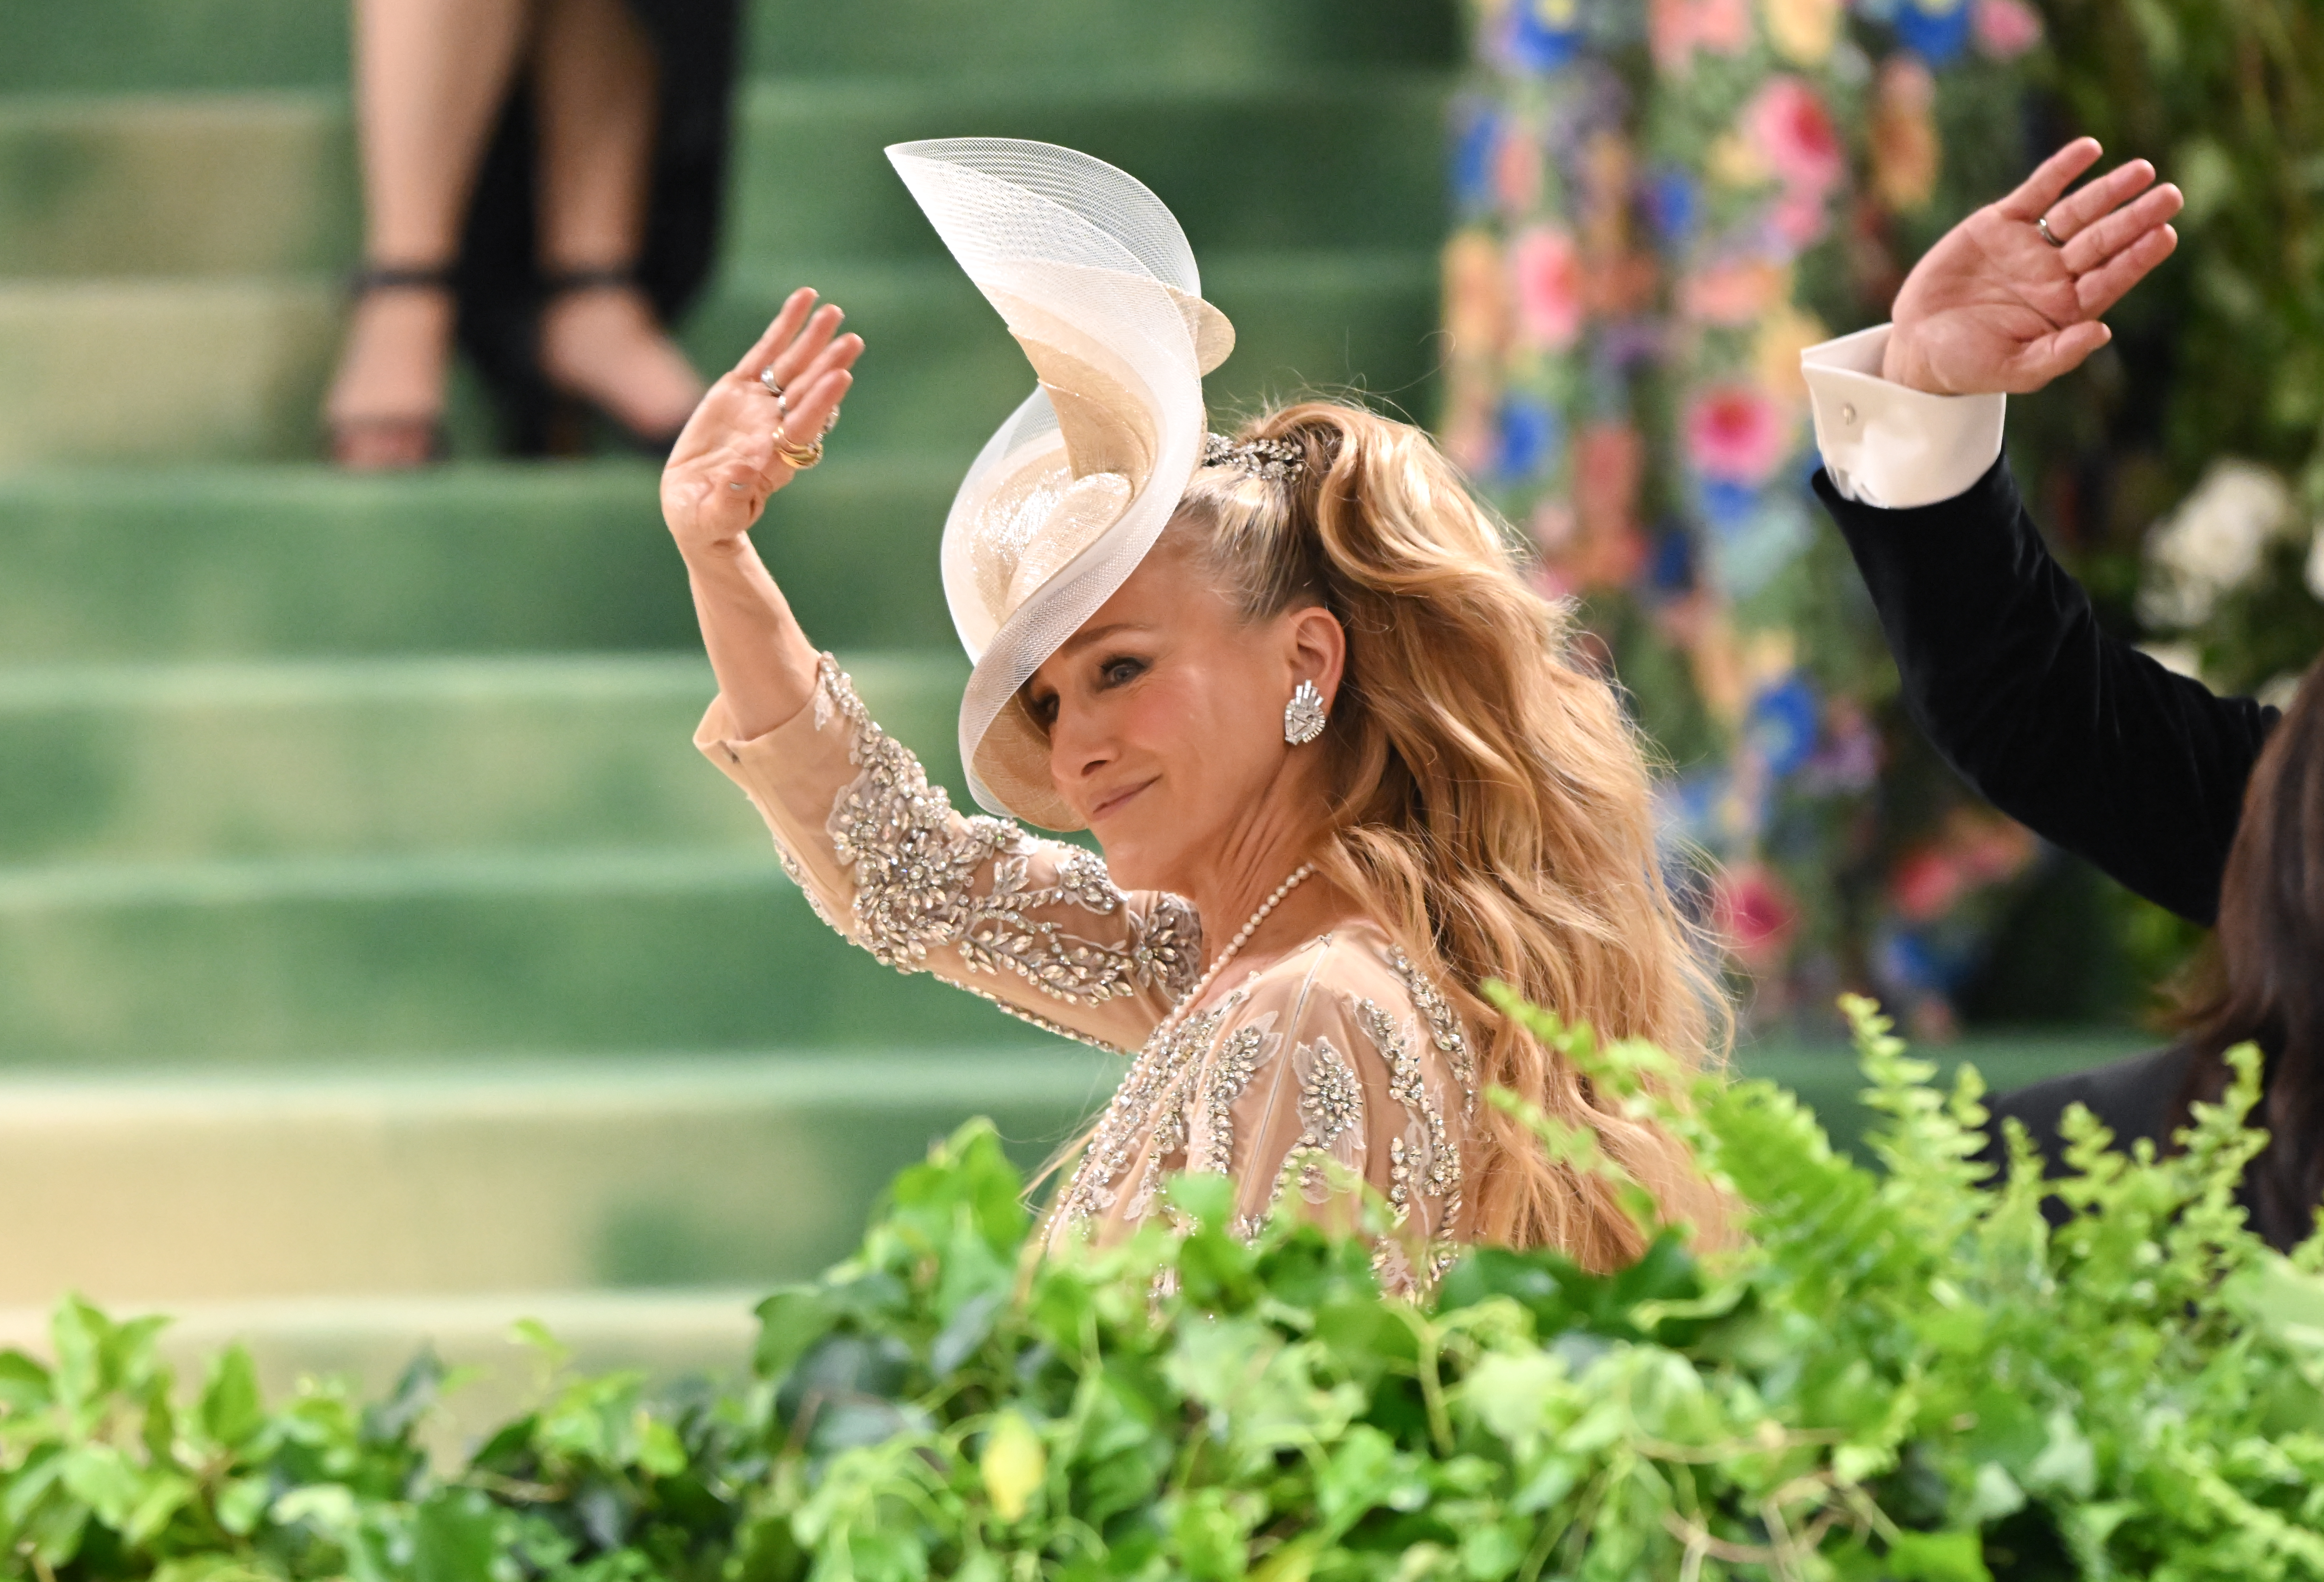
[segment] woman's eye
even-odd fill
[[[1099,668],[1102,685],[1113,686],[1123,685],[1136,677],[1146,667],[1141,660],[1127,658],[1117,658],[1108,661]]]

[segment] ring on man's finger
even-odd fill
[[[2047,215],[2036,217],[2034,225],[2042,238],[2052,247],[2061,249],[2066,246],[2067,243],[2055,235],[2049,225]]]

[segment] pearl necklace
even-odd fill
[[[1150,1036],[1149,1045],[1162,1042],[1174,1031],[1261,924],[1294,888],[1314,872],[1314,862],[1303,863],[1270,894],[1192,988],[1176,1004]]]

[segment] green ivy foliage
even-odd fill
[[[1634,1267],[1597,1276],[1549,1252],[1471,1251],[1425,1308],[1379,1294],[1363,1237],[1336,1239],[1286,1219],[1250,1246],[1231,1234],[1222,1182],[1188,1176],[1171,1188],[1176,1222],[1093,1255],[1035,1256],[1022,1184],[987,1124],[972,1123],[895,1182],[858,1255],[816,1281],[770,1295],[748,1381],[656,1396],[632,1374],[566,1380],[454,1470],[432,1469],[415,1435],[444,1380],[424,1356],[388,1399],[364,1406],[325,1384],[270,1409],[244,1352],[222,1354],[188,1397],[155,1357],[156,1319],[118,1322],[77,1300],[56,1311],[52,1363],[0,1356],[0,1566],[15,1577],[206,1582],[346,1577],[356,1582],[890,1582],[1186,1577],[1200,1582],[1549,1578],[2324,1578],[2324,1254],[2278,1256],[2251,1237],[2234,1201],[2258,1066],[2246,1051],[2228,1101],[2199,1110],[2182,1153],[2120,1154],[2087,1115],[2077,1118],[2063,1229],[2044,1221],[2038,1165],[2020,1134],[2004,1180],[1980,1185],[1978,1079],[1939,1092],[1868,1003],[1851,1002],[1881,1168],[1840,1155],[1796,1099],[1765,1082],[1701,1081],[1679,1125],[1748,1209],[1745,1245],[1697,1259],[1667,1227]],[[1512,1006],[1624,1102],[1649,1109],[1663,1057]],[[1610,1170],[1592,1139],[1532,1117],[1544,1143],[1586,1169]]]

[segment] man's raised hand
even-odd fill
[[[1956,224],[1915,265],[1895,298],[1882,376],[1916,389],[1944,395],[2033,391],[2074,368],[2111,337],[2100,317],[2174,250],[2178,235],[2169,223],[2183,201],[2175,185],[2154,186],[2155,169],[2144,160],[2132,161],[2069,194],[2067,189],[2095,164],[2102,151],[2095,139],[2082,138],[2052,153],[2016,190]],[[2042,235],[2043,219],[2057,245]]]

